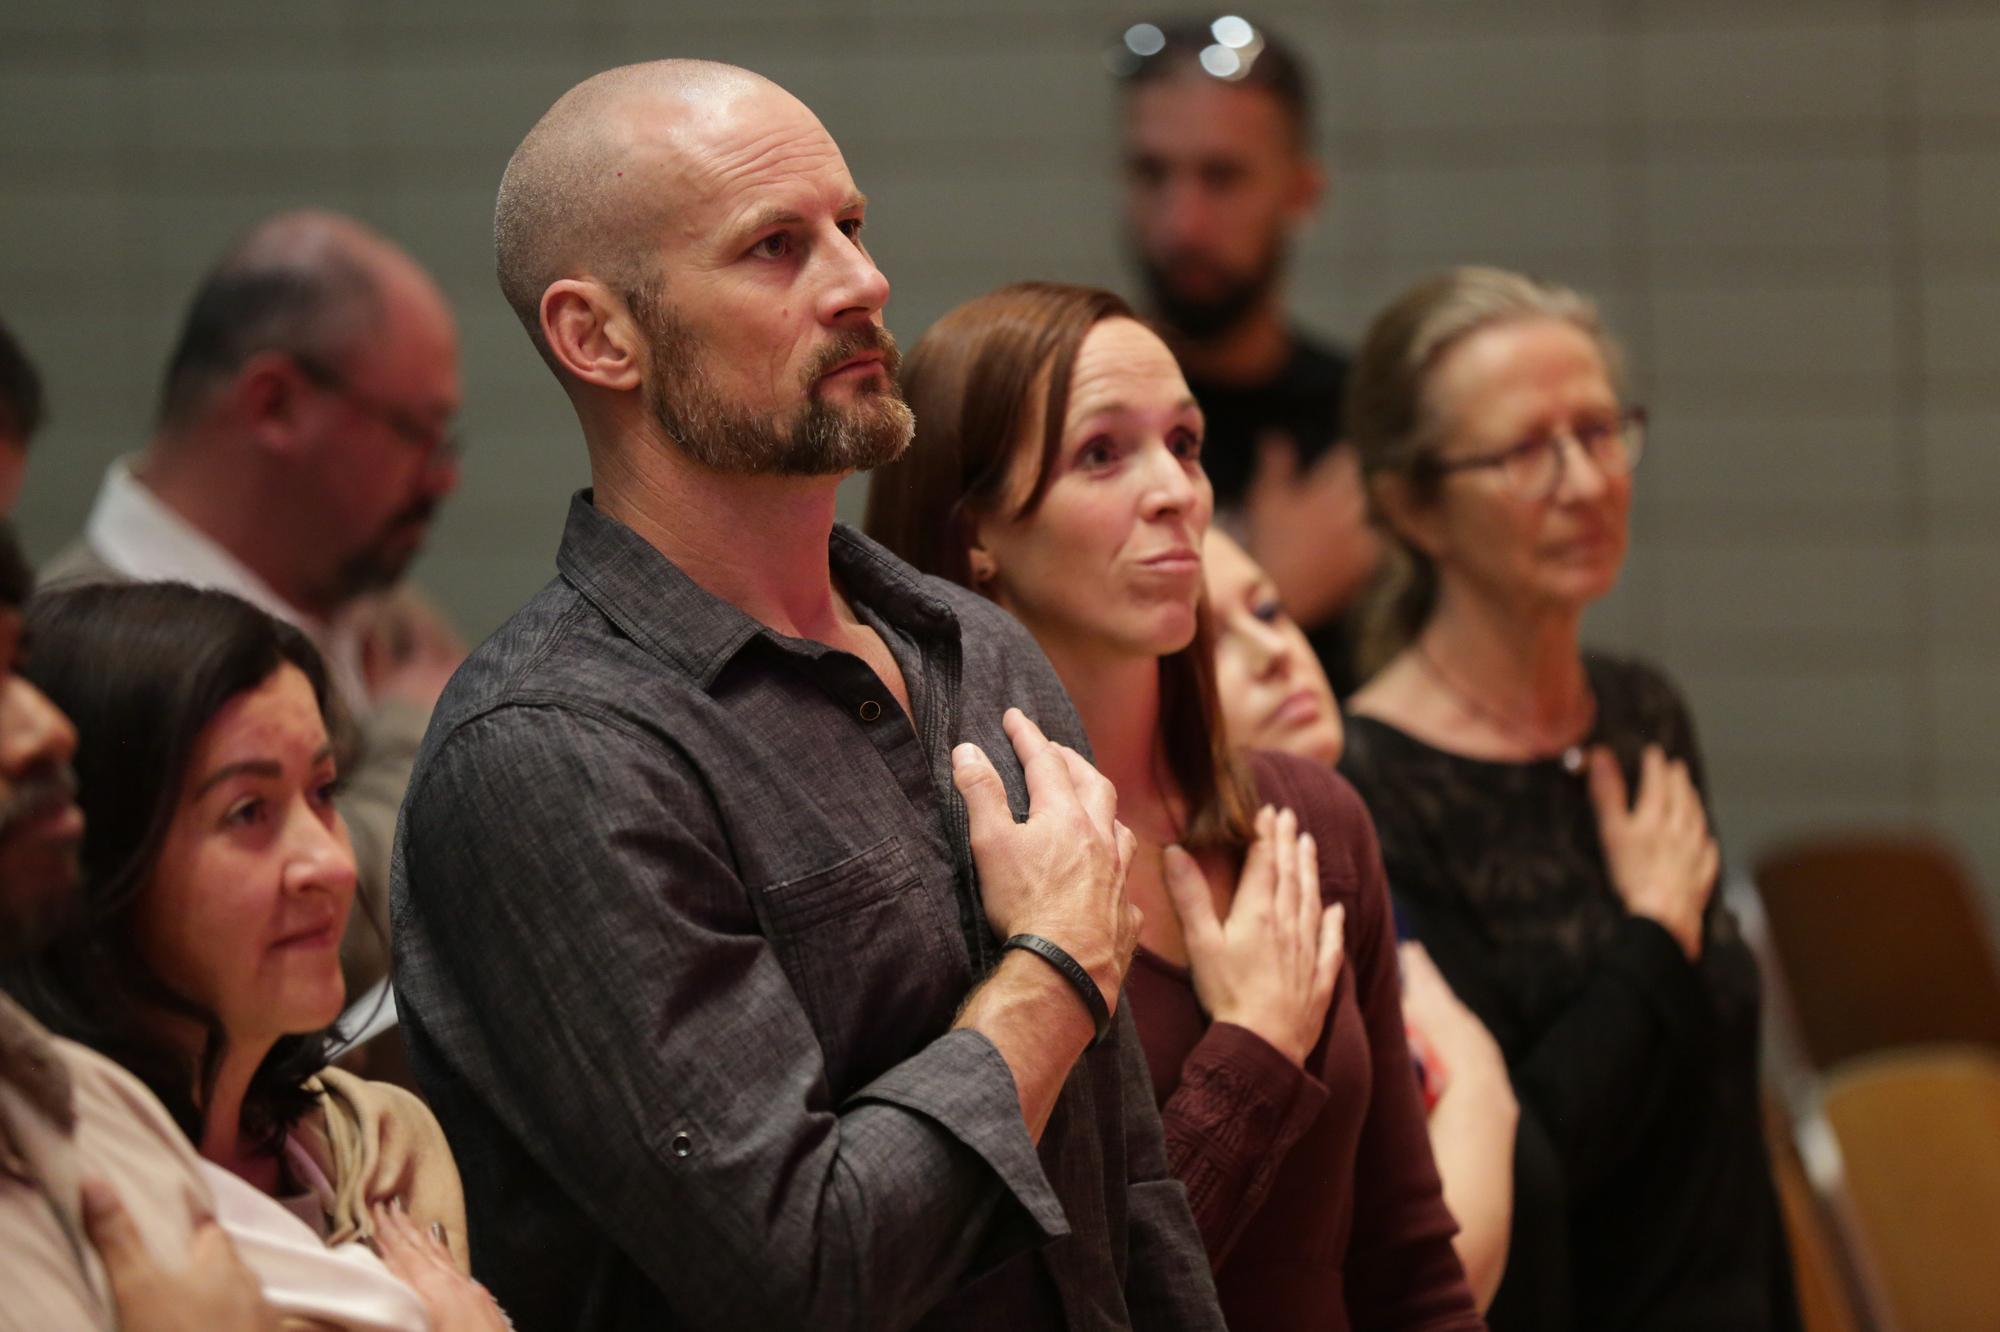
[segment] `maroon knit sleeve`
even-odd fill
[[[1254,1033],[1232,1023],[1212,1023],[1181,1064],[1178,1080],[1160,1107],[1168,1158],[1173,1174],[1183,1182],[1213,1270],[1219,1270],[1240,1232],[1263,1202],[1287,1151],[1312,1124],[1327,1096],[1326,1088]]]
[[[1353,1229],[1343,1265],[1350,1325],[1356,1328],[1463,1332],[1485,1327],[1452,1244],[1457,1225],[1446,1207],[1429,1143],[1427,1122],[1405,1034],[1393,912],[1375,828],[1357,792],[1343,777],[1316,764],[1259,757],[1259,788],[1280,787],[1325,854],[1348,856],[1355,893],[1345,930],[1345,965],[1351,967],[1369,1047],[1371,1095],[1356,1155],[1353,1189]]]

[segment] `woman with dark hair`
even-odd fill
[[[916,566],[979,590],[1022,619],[1044,649],[1076,703],[1099,768],[1118,786],[1120,819],[1139,837],[1127,891],[1146,919],[1126,990],[1147,1052],[1174,1170],[1186,1185],[1233,1329],[1481,1327],[1453,1250],[1404,1035],[1387,894],[1367,817],[1351,789],[1326,767],[1276,755],[1233,756],[1219,720],[1199,557],[1213,502],[1200,462],[1202,419],[1169,350],[1110,293],[1034,282],[1005,288],[953,310],[924,336],[906,362],[902,386],[920,424],[908,454],[873,476],[867,530]]]
[[[1521,1104],[1513,1254],[1491,1316],[1495,1327],[1767,1329],[1797,1324],[1787,1257],[1760,1129],[1757,969],[1729,913],[1712,896],[1718,869],[1691,719],[1677,691],[1654,668],[1581,648],[1583,611],[1613,586],[1625,554],[1633,472],[1644,438],[1644,413],[1628,403],[1617,353],[1590,303],[1574,292],[1497,270],[1466,267],[1422,283],[1384,309],[1366,335],[1349,388],[1348,419],[1389,557],[1390,575],[1369,612],[1361,656],[1380,670],[1352,700],[1342,769],[1370,802],[1401,909],[1447,979],[1500,1042]]]
[[[363,1329],[489,1329],[506,1322],[467,1270],[462,1195],[449,1150],[431,1113],[410,1093],[328,1068],[329,1030],[345,1000],[338,950],[357,881],[354,857],[333,799],[337,775],[327,727],[328,681],[318,653],[299,632],[230,596],[172,584],[90,586],[37,598],[26,621],[34,652],[27,674],[71,719],[79,736],[74,762],[85,819],[80,910],[44,950],[8,969],[6,988],[53,1031],[98,1050],[130,1070],[162,1101],[208,1163],[221,1220],[278,1311],[309,1326]]]

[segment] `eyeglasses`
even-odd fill
[[[429,423],[409,412],[358,390],[340,373],[315,357],[294,353],[291,358],[306,378],[317,386],[346,400],[353,408],[381,423],[422,454],[426,463],[456,461],[464,454],[465,440],[458,432]]]
[[[1643,453],[1647,412],[1636,405],[1609,417],[1582,420],[1493,453],[1454,459],[1431,459],[1427,465],[1436,476],[1477,469],[1498,469],[1504,484],[1519,498],[1539,501],[1554,497],[1561,485],[1568,458],[1564,443],[1574,444],[1606,476],[1628,476]]]

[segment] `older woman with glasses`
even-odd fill
[[[1493,1327],[1761,1329],[1797,1325],[1788,1261],[1759,1127],[1758,984],[1753,958],[1713,891],[1718,870],[1691,721],[1678,692],[1653,668],[1582,648],[1581,617],[1615,583],[1626,549],[1633,470],[1643,451],[1645,414],[1625,401],[1618,358],[1591,305],[1576,293],[1491,269],[1464,268],[1424,282],[1387,307],[1368,331],[1349,390],[1348,423],[1392,561],[1364,631],[1363,664],[1380,668],[1352,701],[1342,768],[1369,802],[1406,923],[1502,1047],[1520,1103],[1519,1189],[1507,1277],[1489,1314]]]

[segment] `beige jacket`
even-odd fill
[[[400,1199],[420,1229],[440,1224],[460,1271],[470,1273],[463,1192],[452,1154],[437,1120],[419,1098],[395,1085],[364,1080],[337,1068],[327,1068],[306,1086],[320,1096],[319,1108],[292,1129],[292,1139],[304,1149],[333,1187],[332,1196],[319,1200],[331,1221],[329,1245],[373,1235],[369,1205]]]
[[[109,1182],[132,1217],[156,1263],[171,1270],[183,1267],[194,1224],[213,1214],[212,1198],[188,1140],[155,1097],[121,1067],[82,1046],[52,1036],[6,996],[0,994],[0,1332],[68,1332],[72,1329],[113,1329],[117,1320],[104,1270],[82,1227],[79,1191],[81,1179],[94,1176]]]

